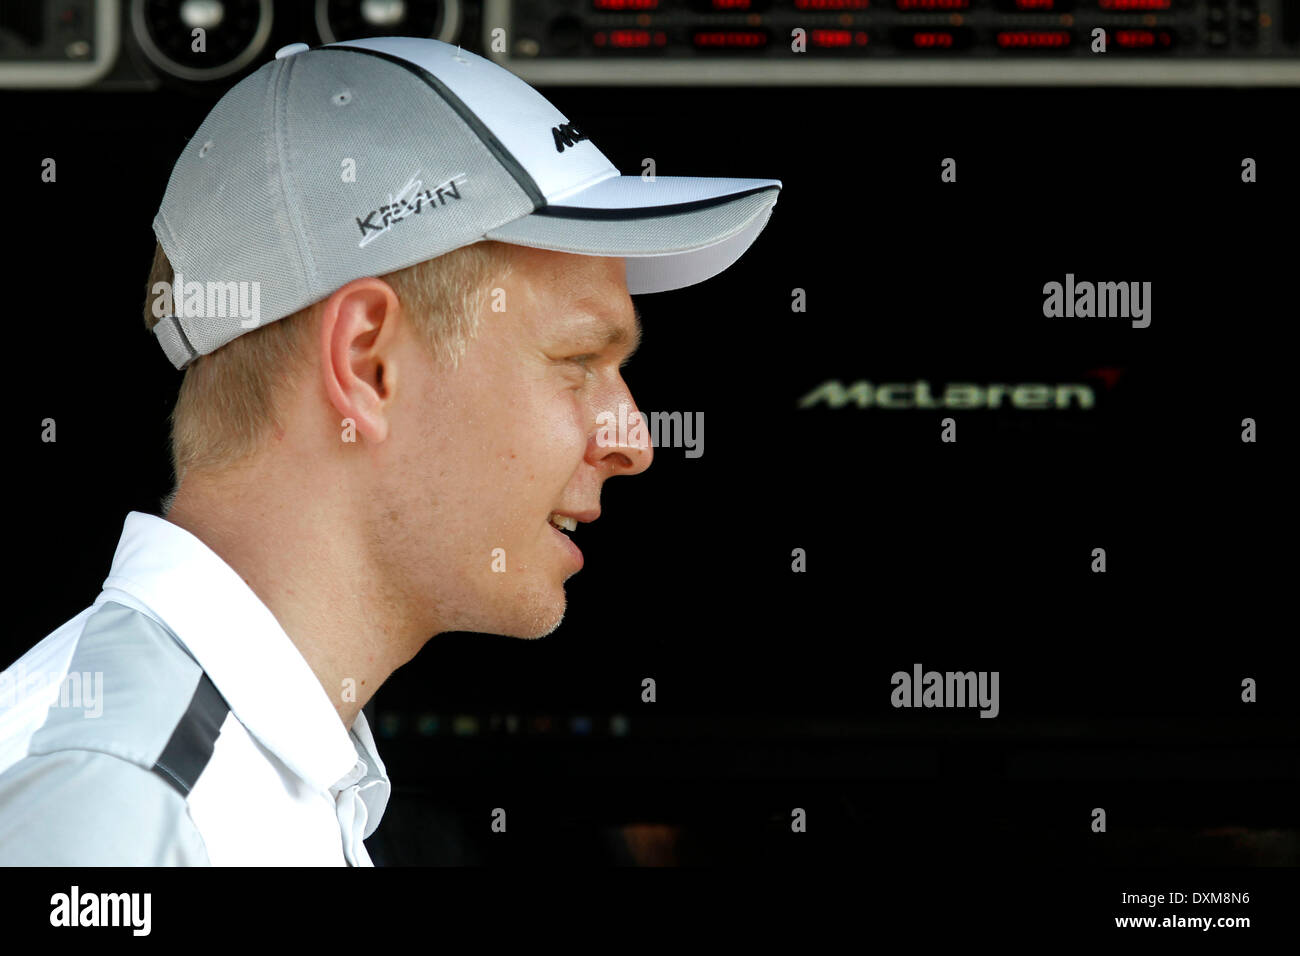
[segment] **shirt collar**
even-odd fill
[[[104,588],[122,590],[149,607],[189,650],[250,734],[316,790],[337,792],[336,787],[359,786],[367,808],[366,837],[377,827],[391,788],[364,714],[359,713],[350,732],[344,727],[322,684],[274,616],[234,569],[194,535],[165,519],[138,512],[129,512]]]

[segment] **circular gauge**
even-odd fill
[[[149,60],[162,71],[183,79],[200,81],[216,79],[235,73],[253,61],[265,46],[271,34],[272,20],[272,0],[131,0],[131,22],[133,33]]]
[[[380,36],[432,37],[447,42],[454,42],[460,28],[461,16],[460,0],[316,0],[315,13],[317,29],[324,43]]]

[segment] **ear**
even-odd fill
[[[355,280],[335,291],[325,302],[321,317],[319,346],[322,360],[320,365],[326,395],[341,419],[353,419],[358,434],[371,442],[383,442],[388,434],[391,402],[397,383],[396,347],[401,324],[400,303],[395,291],[383,279],[368,277]]]

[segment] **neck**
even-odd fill
[[[351,727],[361,709],[393,671],[409,660],[433,633],[413,626],[397,600],[383,597],[373,584],[385,580],[365,539],[363,516],[341,513],[324,487],[295,489],[292,495],[282,492],[264,471],[256,468],[215,476],[185,476],[166,519],[196,536],[234,570],[270,610],[320,682],[346,729]]]

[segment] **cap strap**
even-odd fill
[[[169,315],[160,319],[153,327],[153,331],[167,356],[176,369],[182,369],[199,356],[189,341],[177,317]]]

